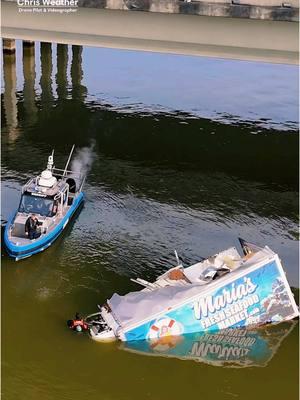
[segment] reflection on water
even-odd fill
[[[275,183],[297,187],[298,174],[296,165],[298,158],[297,146],[299,138],[295,134],[278,130],[264,129],[245,121],[241,117],[235,125],[231,115],[222,115],[224,123],[220,121],[198,118],[179,110],[158,113],[146,112],[147,105],[139,104],[140,112],[132,113],[129,108],[116,111],[114,104],[106,104],[92,93],[88,93],[87,88],[83,85],[82,50],[81,46],[72,46],[71,55],[67,45],[58,44],[56,54],[57,64],[55,79],[57,96],[53,99],[52,82],[53,70],[51,44],[42,43],[40,50],[41,71],[40,80],[40,96],[35,94],[35,56],[33,47],[24,48],[23,55],[24,89],[18,95],[18,106],[22,114],[22,125],[30,127],[31,145],[35,147],[44,145],[45,141],[54,144],[58,151],[65,151],[61,135],[73,136],[78,146],[89,145],[90,139],[96,137],[101,153],[109,157],[131,160],[155,165],[162,164],[176,168],[201,170],[207,172],[223,172],[246,179],[267,182],[269,185]],[[13,114],[3,100],[4,117],[16,119],[16,111]],[[10,89],[11,81],[5,73],[5,93],[14,91]],[[8,58],[4,58],[4,68],[9,68]],[[286,99],[288,104],[293,99]],[[71,83],[68,77],[69,68]],[[15,68],[12,64],[11,71]]]
[[[72,99],[76,99],[80,102],[84,102],[86,97],[87,91],[86,87],[82,85],[83,74],[82,65],[82,46],[74,46],[76,45],[72,46],[72,59],[71,70],[72,92]]]
[[[285,65],[278,66],[266,63],[262,63],[209,59],[211,58],[181,56],[166,54],[119,51],[108,49],[95,50],[90,48],[84,48],[84,69],[90,72],[84,76],[84,83],[97,102],[112,104],[115,109],[122,111],[162,113],[171,112],[174,116],[178,112],[184,113],[191,118],[204,118],[231,125],[248,122],[249,126],[253,126],[253,134],[261,133],[260,128],[274,129],[282,131],[298,130],[298,68]]]
[[[41,171],[51,150],[55,147],[55,165],[63,164],[71,144],[75,143],[79,154],[85,155],[85,148],[91,149],[93,157],[85,187],[86,202],[82,211],[56,243],[44,252],[17,264],[2,256],[2,337],[5,342],[3,349],[3,389],[7,399],[17,399],[21,391],[26,399],[80,399],[83,392],[91,399],[99,399],[99,394],[114,399],[140,399],[146,396],[157,399],[191,397],[195,395],[195,382],[200,382],[202,393],[206,397],[254,399],[260,381],[265,398],[277,395],[296,397],[297,365],[296,357],[297,337],[295,328],[278,348],[282,332],[280,328],[271,341],[266,332],[258,331],[255,343],[264,345],[266,364],[259,374],[249,367],[247,376],[239,369],[234,376],[224,368],[212,369],[203,363],[183,363],[175,358],[171,359],[144,357],[119,350],[120,344],[99,345],[82,336],[71,335],[65,326],[65,320],[76,311],[88,313],[116,292],[122,294],[137,288],[129,278],[139,276],[152,280],[172,265],[174,247],[178,250],[185,266],[237,243],[238,235],[261,245],[267,244],[281,256],[291,285],[298,286],[298,201],[298,139],[292,115],[283,115],[295,100],[289,89],[289,78],[278,88],[276,74],[273,82],[274,66],[251,64],[257,75],[263,70],[263,83],[250,93],[249,102],[260,98],[260,107],[249,106],[264,123],[250,123],[245,108],[248,101],[241,99],[242,107],[234,99],[238,117],[226,115],[228,96],[224,94],[224,108],[212,93],[220,93],[219,61],[190,57],[176,58],[183,69],[187,68],[191,76],[193,68],[201,68],[202,80],[198,83],[187,75],[175,84],[166,75],[164,56],[171,60],[170,56],[141,54],[42,43],[24,54],[16,66],[14,58],[3,57],[4,84],[2,92],[2,217],[6,220],[18,205],[21,186],[28,177]],[[228,87],[238,84],[226,67],[221,76]],[[235,74],[250,69],[249,64],[236,63]],[[167,82],[151,81],[160,71]],[[138,74],[140,64],[150,62],[142,75]],[[281,370],[285,363],[293,366],[293,372]],[[173,382],[183,378],[186,383],[178,388]],[[152,107],[158,96],[162,99],[161,107]],[[183,355],[183,344],[192,344],[185,340],[176,348]],[[274,89],[270,103],[270,93],[264,93],[263,88]],[[169,370],[167,375],[156,374],[158,370]],[[186,95],[175,97],[185,87]],[[206,361],[217,355],[206,353]],[[206,97],[209,110],[202,108]],[[200,105],[196,111],[192,109],[198,100]],[[18,42],[17,60],[21,49]]]
[[[213,366],[230,367],[265,367],[275,355],[284,339],[289,335],[298,323],[298,321],[293,321],[273,326],[266,326],[256,330],[236,329],[228,329],[215,333],[200,333],[178,336],[168,336],[162,337],[156,340],[150,340],[127,342],[122,342],[121,349],[144,355],[153,355],[169,357],[173,357],[205,363]]]
[[[36,76],[35,69],[35,46],[23,46],[23,69],[24,77],[23,98],[23,102],[25,114],[26,122],[30,127],[35,124],[37,120],[37,108],[35,98],[36,97],[35,90],[35,80]]]
[[[56,77],[57,91],[58,103],[61,101],[65,100],[67,98],[68,90],[67,72],[68,62],[68,46],[63,44],[58,44],[57,47],[57,70]]]
[[[8,138],[9,142],[14,142],[18,135],[17,129],[18,123],[18,116],[16,90],[16,69],[15,63],[16,61],[15,54],[5,54],[4,56],[3,75],[5,83],[5,89],[2,97],[3,99],[3,104],[6,111],[6,123]]]
[[[41,93],[40,97],[41,105],[41,111],[45,116],[45,117],[49,116],[53,102],[54,102],[54,97],[52,87],[52,75],[53,71],[52,60],[52,43],[41,43],[40,59],[41,67],[41,74],[40,81]]]

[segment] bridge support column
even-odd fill
[[[33,41],[31,41],[23,40],[23,47],[33,47],[35,46],[35,42]]]
[[[15,42],[15,40],[13,39],[3,39],[3,53],[6,54],[14,54],[16,49]]]
[[[24,79],[31,80],[33,75],[35,77],[35,49],[34,42],[30,42],[33,43],[33,47],[31,44],[30,46],[24,45],[25,41],[23,41],[23,67]]]
[[[23,58],[26,57],[30,57],[34,59],[35,49],[35,42],[23,41]]]

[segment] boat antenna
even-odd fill
[[[47,169],[51,171],[53,167],[53,163],[54,149],[53,149],[51,154],[48,158],[48,160]]]
[[[63,178],[66,174],[68,165],[69,165],[70,160],[72,156],[72,154],[75,146],[73,143],[73,145],[70,152],[67,162],[65,166],[64,172],[63,174]]]
[[[176,250],[174,250],[175,255],[177,262],[178,267],[179,265],[183,265],[182,264],[180,261],[178,254]]]

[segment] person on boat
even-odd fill
[[[59,201],[55,200],[53,205],[53,209],[52,210],[53,216],[56,215],[56,214],[58,210],[58,202]]]
[[[50,206],[48,216],[52,217],[56,215],[58,210],[58,202],[56,199],[53,204],[54,205],[50,204]]]
[[[28,234],[29,239],[32,240],[38,238],[40,235],[41,234],[39,229],[38,228],[39,225],[41,225],[41,223],[39,223],[38,218],[34,215],[36,214],[31,214],[26,221],[25,226],[25,232],[27,236]]]

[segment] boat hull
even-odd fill
[[[64,217],[60,222],[50,233],[32,241],[30,244],[21,246],[15,244],[10,241],[9,236],[9,230],[11,226],[15,216],[12,217],[7,223],[5,228],[4,237],[4,243],[6,251],[9,256],[17,261],[23,259],[27,258],[33,255],[43,251],[50,247],[53,243],[60,235],[71,220],[76,212],[83,205],[84,199],[84,193],[81,192],[74,200],[72,205]]]
[[[112,330],[101,332],[100,334],[95,333],[93,329],[91,329],[89,330],[90,336],[95,341],[107,343],[112,342],[117,340],[117,338],[113,332]]]

